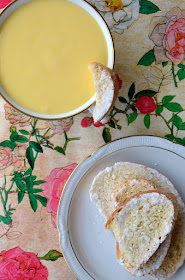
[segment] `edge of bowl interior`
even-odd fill
[[[41,119],[52,120],[65,118],[73,116],[89,108],[95,101],[95,95],[94,93],[93,97],[80,107],[74,110],[70,111],[66,113],[58,114],[43,114],[29,110],[23,107],[17,103],[10,97],[8,95],[1,85],[0,83],[0,93],[5,100],[7,102],[16,109],[23,113],[32,117],[35,117]],[[94,17],[94,18],[98,23],[101,29],[104,34],[107,44],[108,52],[108,61],[107,65],[109,68],[113,68],[114,64],[114,46],[113,39],[111,35],[110,31],[106,23],[102,17],[89,3],[84,0],[66,0],[68,1],[76,4],[81,7]],[[23,5],[31,1],[31,0],[16,0],[10,4],[0,15],[0,27],[6,19],[14,10]]]

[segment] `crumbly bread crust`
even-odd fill
[[[128,180],[125,181],[116,188],[114,192],[115,206],[117,208],[123,204],[126,199],[140,192],[152,190],[157,189],[157,187],[151,182],[147,180],[141,178],[135,179],[136,178]]]
[[[109,68],[99,63],[95,62],[89,64],[89,70],[92,72],[93,76],[96,93],[96,105],[94,109],[93,116],[94,122],[97,123],[99,122],[108,114],[112,107],[118,95],[119,89],[119,87],[117,79],[114,72]]]
[[[150,259],[137,270],[133,271],[130,271],[131,274],[137,277],[145,276],[152,273],[158,269],[161,265],[164,260],[165,257],[170,246],[172,235],[171,233],[170,233],[165,240],[159,247],[157,251],[152,255]],[[116,246],[118,263],[119,262],[122,266],[123,264],[128,271],[130,269],[125,265],[123,257],[119,248],[119,244],[117,241]]]
[[[116,209],[108,220],[105,226],[106,229],[110,229],[112,221],[114,220],[116,216],[120,211],[124,210],[124,209],[134,198],[138,199],[145,194],[152,194],[156,193],[159,194],[164,195],[173,203],[174,207],[174,217],[173,221],[174,223],[177,218],[178,214],[178,206],[176,196],[175,198],[174,194],[163,191],[156,189],[158,190],[151,190],[138,193],[126,199],[123,204],[119,206],[120,207]]]
[[[124,182],[115,189],[114,194],[115,201],[115,206],[118,207],[122,205],[126,199],[140,192],[142,192],[148,190],[154,190],[158,188],[155,185],[149,181],[140,178],[138,179],[133,179],[124,181]],[[148,274],[153,272],[159,268],[164,260],[165,257],[169,248],[171,240],[171,234],[169,234],[165,241],[160,245],[158,249],[148,261],[148,262],[135,271],[131,271],[132,275],[140,277],[140,276],[144,276]],[[123,265],[125,266],[124,262],[122,261],[124,260],[119,249],[119,244],[117,241],[117,254],[118,262]],[[126,268],[128,271],[127,267]]]
[[[115,235],[116,239],[119,243],[120,251],[121,251],[124,263],[128,270],[133,274],[137,274],[138,269],[144,265],[157,250],[161,244],[172,231],[178,210],[175,195],[157,190],[152,190],[139,193],[125,200],[122,206],[114,212],[112,216],[108,221],[105,228],[111,228]],[[114,220],[113,226],[111,225]]]
[[[156,170],[150,168],[139,164],[127,162],[117,162],[112,166],[106,168],[98,173],[95,177],[90,188],[89,192],[91,201],[95,203],[98,206],[99,210],[105,218],[106,222],[115,210],[115,200],[113,194],[116,188],[125,181],[131,179],[137,179],[141,178],[149,181],[155,185],[159,190],[163,190],[172,193],[176,196],[179,205],[183,208],[184,204],[180,196],[177,191],[172,184],[165,176],[161,174]]]
[[[154,278],[159,280],[166,279],[174,275],[174,274],[183,264],[185,260],[185,206],[184,209],[182,204],[176,222],[174,228],[172,232],[172,237],[170,247],[164,260],[161,266],[155,271],[150,273],[150,275]]]
[[[156,273],[151,273],[151,276],[157,279],[165,279],[172,276],[177,270],[184,262],[185,258],[185,206],[179,194],[173,185],[165,176],[161,174],[156,170],[150,168],[139,164],[127,162],[117,162],[112,166],[100,171],[94,179],[92,185],[90,189],[90,197],[93,202],[97,205],[100,211],[107,221],[115,209],[115,202],[112,198],[112,194],[116,188],[118,186],[124,181],[130,179],[137,178],[141,178],[148,180],[156,185],[158,189],[164,190],[174,194],[177,199],[178,206],[179,208],[179,212],[174,229],[172,233],[172,241],[169,249],[164,261],[159,269],[154,272]]]

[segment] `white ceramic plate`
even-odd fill
[[[89,157],[82,162],[75,170],[69,179],[65,188],[60,202],[58,214],[58,224],[60,235],[60,241],[62,250],[67,262],[76,276],[80,280],[119,280],[148,279],[148,277],[138,278],[132,276],[116,261],[116,253],[115,242],[112,232],[104,228],[105,222],[96,206],[90,201],[89,194],[89,189],[93,179],[98,172],[118,161],[128,161],[142,164],[155,169],[169,178],[175,186],[185,202],[185,147],[173,143],[160,137],[146,136],[133,136],[114,141],[102,147],[96,151]],[[185,264],[171,279],[180,280],[185,279]]]

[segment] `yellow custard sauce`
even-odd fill
[[[107,44],[103,33],[100,27],[94,18],[86,11],[77,5],[65,0],[34,0],[17,9],[6,19],[0,30],[0,82],[7,94],[16,102],[25,108],[43,114],[59,114],[71,111],[79,107],[85,103],[94,95],[95,91],[92,77],[88,68],[88,64],[95,61],[100,62],[107,66],[108,58]]]

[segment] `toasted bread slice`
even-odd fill
[[[131,274],[137,277],[139,277],[147,275],[152,273],[153,274],[161,265],[164,260],[164,259],[167,254],[168,250],[170,246],[171,241],[172,233],[170,233],[165,240],[159,247],[157,251],[152,255],[150,259],[137,270],[133,271],[129,271]],[[127,270],[129,270],[129,268],[127,268],[124,262],[124,259],[119,248],[119,244],[117,241],[116,245],[117,255],[118,262],[122,265],[124,265]]]
[[[93,116],[95,124],[96,123],[100,122],[111,109],[118,95],[119,89],[119,87],[117,79],[113,71],[109,68],[99,63],[95,62],[90,64],[89,65],[89,70],[92,72],[93,76],[96,94],[96,105],[94,109]]]
[[[174,229],[172,233],[172,240],[171,244],[164,261],[161,266],[156,272],[150,275],[158,279],[162,279],[166,278],[171,277],[184,262],[185,260],[185,206],[179,194],[173,185],[165,176],[161,174],[156,170],[150,168],[139,164],[126,162],[118,162],[112,166],[105,169],[99,172],[94,179],[90,189],[90,197],[93,202],[98,206],[99,210],[105,218],[106,222],[115,210],[115,200],[112,195],[116,188],[124,181],[129,179],[138,178],[142,178],[148,180],[157,186],[158,189],[162,190],[167,191],[174,194],[177,199],[179,210],[179,212]]]
[[[185,258],[185,207],[183,202],[182,204],[179,198],[179,203],[180,208],[177,220],[176,220],[174,229],[173,229],[171,242],[170,247],[164,260],[161,266],[157,270],[150,273],[150,277],[151,276],[156,279],[166,279],[173,276],[178,269],[184,264]]]
[[[125,181],[116,188],[114,192],[115,204],[116,208],[123,204],[126,199],[140,192],[157,189],[157,188],[154,184],[147,180],[139,178],[138,179],[134,178],[134,179],[127,180]]]
[[[125,200],[122,206],[114,212],[112,216],[108,221],[106,225],[107,229],[111,228],[115,235],[116,239],[119,244],[120,251],[123,257],[124,262],[129,271],[133,272],[137,271],[140,267],[148,261],[150,257],[154,254],[161,244],[172,231],[178,211],[175,195],[157,190],[152,190],[139,193]]]
[[[118,186],[120,186],[124,181],[132,179],[137,179],[141,178],[149,181],[153,184],[159,189],[166,190],[174,194],[179,196],[176,190],[168,179],[156,170],[147,167],[139,164],[126,162],[118,162],[112,166],[105,169],[99,172],[95,177],[90,188],[90,199],[98,206],[99,210],[105,218],[106,222],[108,220],[116,208],[115,203],[114,192]]]
[[[132,179],[124,181],[121,185],[116,188],[114,192],[114,199],[115,197],[117,207],[121,206],[127,198],[128,198],[140,192],[157,189],[156,186],[149,181],[140,178],[138,179]],[[135,276],[143,276],[153,272],[159,268],[164,260],[165,257],[169,248],[171,239],[171,234],[169,234],[169,235],[154,254],[148,261],[148,262],[135,271],[129,271]],[[118,262],[126,267],[124,263],[124,259],[119,249],[119,244],[117,241],[117,254]]]

